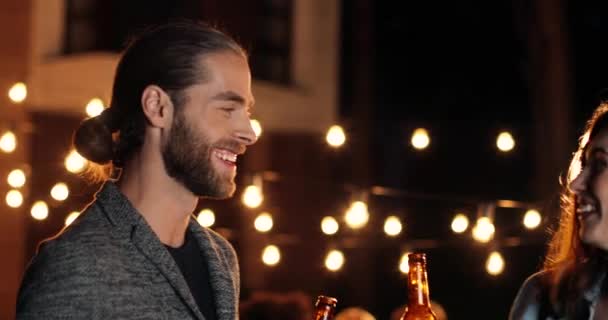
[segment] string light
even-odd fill
[[[345,221],[348,226],[353,229],[359,229],[365,226],[369,219],[369,214],[366,202],[360,201],[356,201],[351,204],[345,215]]]
[[[498,149],[503,152],[508,152],[512,150],[515,146],[515,141],[510,132],[504,131],[499,134],[497,138],[496,143]]]
[[[488,273],[488,274],[496,276],[502,273],[504,269],[505,263],[505,262],[502,256],[499,252],[495,251],[493,251],[489,256],[486,262],[486,269]]]
[[[68,187],[65,183],[61,182],[54,185],[50,192],[52,198],[58,201],[63,201],[67,199],[69,195],[69,189]]]
[[[66,215],[65,222],[65,226],[68,226],[73,223],[80,214],[80,212],[76,211],[72,211],[74,212],[69,213],[67,217]]]
[[[262,256],[262,260],[265,264],[269,266],[273,266],[277,265],[280,261],[281,257],[281,255],[280,251],[278,247],[274,245],[269,245],[264,248]]]
[[[328,130],[326,136],[326,140],[328,144],[332,147],[336,148],[340,147],[345,143],[346,139],[346,137],[344,131],[342,127],[338,125],[332,125]]]
[[[541,220],[541,215],[537,210],[531,209],[527,211],[526,210],[523,221],[524,226],[528,229],[533,229],[537,228],[540,224],[542,219]]]
[[[21,103],[26,99],[27,95],[27,89],[26,85],[22,82],[17,82],[10,88],[8,92],[8,96],[11,101],[15,103]]]
[[[455,215],[452,221],[451,226],[452,231],[456,233],[461,233],[465,232],[468,227],[469,223],[469,221],[466,215],[460,213]]]
[[[324,234],[328,235],[332,235],[338,232],[339,228],[339,225],[336,219],[330,216],[327,216],[322,219],[321,224],[321,229]]]
[[[413,147],[419,150],[422,150],[428,147],[430,143],[430,138],[428,133],[426,129],[422,128],[418,128],[414,130],[414,131],[411,138],[411,143]]]
[[[273,221],[272,217],[269,213],[265,212],[259,214],[255,220],[254,222],[254,226],[257,231],[262,232],[267,232],[271,230],[273,226]]]
[[[6,153],[11,153],[16,149],[17,143],[16,137],[14,133],[11,131],[6,131],[0,138],[0,150],[1,150]]]
[[[244,204],[250,208],[256,208],[260,206],[263,201],[263,197],[261,189],[258,186],[254,185],[248,185],[243,193],[242,198],[243,205]]]
[[[23,201],[23,197],[22,193],[18,190],[11,190],[7,192],[5,200],[7,205],[12,208],[18,208],[22,205]]]
[[[10,186],[14,188],[20,188],[24,186],[26,182],[26,177],[24,172],[20,169],[13,169],[9,174],[7,178],[7,181]]]
[[[98,98],[93,98],[87,103],[86,108],[86,112],[89,117],[95,117],[99,115],[103,112],[105,108],[104,104],[102,100]]]
[[[64,163],[67,170],[72,173],[79,173],[83,171],[86,167],[88,163],[88,161],[83,157],[75,150],[72,150],[65,159],[65,163]]]
[[[409,258],[408,256],[410,252],[405,252],[401,257],[399,265],[399,269],[401,273],[406,274],[410,273],[409,272]]]
[[[262,134],[263,130],[261,124],[258,120],[254,119],[251,119],[250,122],[252,128],[257,138],[259,138]]]
[[[33,205],[30,212],[32,217],[37,220],[43,220],[47,218],[48,216],[48,205],[43,201],[36,201]]]
[[[334,272],[339,270],[342,268],[345,261],[344,255],[341,251],[337,250],[331,250],[327,255],[325,261],[325,267],[329,270]]]
[[[215,216],[214,212],[210,209],[206,208],[207,209],[202,209],[199,213],[197,217],[197,221],[201,226],[206,227],[210,227],[214,225],[215,221]]]
[[[485,243],[489,242],[493,237],[495,231],[495,227],[489,217],[480,217],[477,221],[472,231],[474,239],[480,242]]]
[[[396,236],[400,234],[402,230],[402,225],[400,219],[396,216],[390,216],[385,220],[384,227],[384,232],[389,236]]]

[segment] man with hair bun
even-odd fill
[[[132,41],[121,56],[116,70],[110,107],[99,116],[84,121],[74,134],[74,145],[79,153],[96,164],[93,179],[104,181],[94,200],[73,223],[56,236],[41,243],[23,278],[17,301],[17,319],[238,319],[239,272],[236,254],[226,239],[197,223],[192,214],[200,198],[222,199],[232,196],[235,191],[236,160],[257,139],[250,125],[250,109],[254,104],[247,54],[232,38],[213,28],[194,22],[178,22],[151,28]]]

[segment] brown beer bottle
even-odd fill
[[[318,296],[315,306],[315,308],[313,320],[330,320],[334,318],[336,305],[337,303],[337,299],[332,297],[326,296],[320,295],[322,296]]]
[[[405,312],[401,318],[401,320],[437,320],[437,316],[433,312],[431,308],[429,294],[426,266],[426,255],[423,253],[412,253],[408,255],[409,272],[408,275],[408,301]]]

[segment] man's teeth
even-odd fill
[[[577,208],[577,212],[580,213],[588,213],[594,211],[594,206],[590,204],[584,204],[586,205],[582,205]]]
[[[237,156],[236,154],[225,151],[216,151],[215,153],[217,157],[223,160],[231,162],[236,162],[237,158]]]

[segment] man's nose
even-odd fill
[[[254,144],[257,140],[257,136],[254,131],[252,127],[251,123],[249,119],[248,119],[242,123],[236,131],[235,134],[237,140],[247,146]]]

